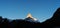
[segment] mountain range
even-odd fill
[[[24,20],[20,19],[14,20],[10,22],[8,18],[2,18],[0,15],[0,28],[60,28],[60,8],[59,8],[54,12],[53,16],[42,23],[39,23],[41,22],[31,20],[31,18],[25,18]],[[28,22],[28,20],[29,20],[29,21]],[[36,24],[36,22],[37,22],[37,23]]]

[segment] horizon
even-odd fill
[[[41,22],[42,22],[52,17],[54,13],[60,6],[60,0],[0,0],[0,16],[2,16],[4,18],[13,19],[11,20],[18,19],[22,19],[26,18],[27,14],[30,12],[34,18],[36,18]]]

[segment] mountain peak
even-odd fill
[[[27,18],[24,20],[28,21],[32,21],[33,22],[37,21],[37,19],[33,17],[32,17],[31,13],[28,13]]]
[[[27,17],[32,18],[32,17],[31,13],[28,13]]]

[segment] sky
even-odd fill
[[[52,17],[54,13],[57,9],[58,8],[60,7],[60,0],[0,0],[0,16],[2,16],[4,18],[13,19],[11,20],[18,19],[25,19],[28,13],[31,13],[34,18],[36,18],[41,22],[42,22]]]

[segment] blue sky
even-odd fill
[[[56,10],[56,9],[60,7],[60,0],[0,0],[0,16],[5,17],[3,18],[16,19],[21,19],[26,17],[29,12],[31,13],[33,17],[37,18],[40,22],[42,22],[50,18],[50,16],[51,18],[53,14]]]

